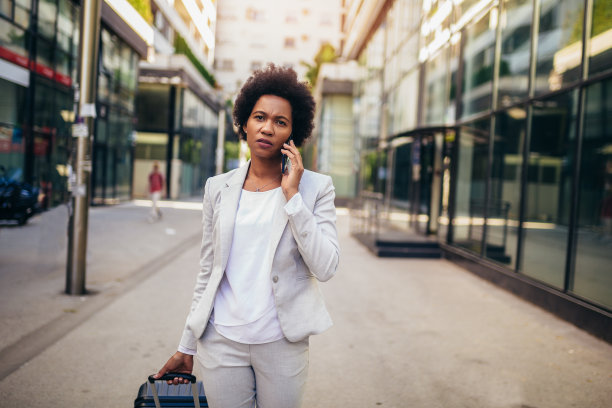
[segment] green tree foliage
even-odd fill
[[[307,79],[313,87],[315,86],[319,71],[320,67],[323,63],[331,62],[335,62],[338,57],[335,49],[330,43],[326,43],[321,46],[318,52],[315,56],[314,60],[314,64],[310,64],[304,61],[301,61],[301,64],[307,67],[308,69],[305,75]]]
[[[147,23],[152,24],[153,20],[153,17],[150,4],[150,0],[127,0],[137,12],[144,18]]]

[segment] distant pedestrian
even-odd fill
[[[208,179],[205,185],[203,203],[203,236],[200,257],[200,267],[191,307],[178,350],[156,374],[157,378],[169,372],[192,373],[195,354],[210,407],[214,408],[257,407],[297,408],[301,406],[309,366],[309,336],[326,331],[332,324],[317,282],[326,281],[335,275],[339,259],[339,249],[336,227],[335,193],[331,177],[305,170],[298,148],[312,133],[315,104],[308,86],[298,80],[294,69],[271,66],[257,71],[246,81],[235,102],[233,116],[241,139],[246,140],[252,159],[242,167]],[[184,379],[174,377],[173,384],[186,383]],[[288,158],[292,162],[290,167],[284,166]]]
[[[161,198],[162,194],[164,190],[164,179],[163,175],[159,171],[159,166],[156,161],[153,166],[153,170],[148,177],[148,184],[150,197],[152,201],[151,217],[155,219],[160,219],[162,215],[160,208],[159,210],[158,202]]]

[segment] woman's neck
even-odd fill
[[[267,179],[271,178],[276,177],[280,174],[281,168],[279,160],[272,160],[268,161],[255,158],[251,158],[251,161],[249,170],[249,174],[259,179]]]

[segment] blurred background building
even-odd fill
[[[300,77],[304,78],[308,67],[301,62],[311,63],[322,45],[330,44],[338,51],[341,37],[340,21],[342,0],[299,0],[278,2],[273,0],[247,1],[241,0],[220,0],[217,5],[218,9],[215,55],[215,65],[216,77],[226,100],[233,101],[235,94],[254,70],[262,68],[269,62],[294,68]]]
[[[167,197],[173,198],[194,196],[201,192],[205,180],[215,174],[215,160],[219,114],[223,108],[215,88],[217,84],[212,69],[215,45],[216,5],[212,0],[150,0],[154,35],[154,49],[148,60],[141,60],[137,101],[135,144],[134,173],[132,180],[134,197],[146,197],[148,193],[148,176],[154,162],[158,162],[165,176]]]
[[[343,58],[357,61],[360,68],[354,91],[354,128],[361,147],[359,193],[377,199],[382,210],[376,215],[379,235],[391,231],[435,237],[447,255],[493,281],[596,333],[609,328],[612,305],[612,231],[610,227],[612,208],[612,6],[611,0],[422,0],[370,1],[348,0],[344,30]]]
[[[3,0],[0,9],[0,163],[6,170],[9,177],[32,184],[41,189],[40,202],[44,209],[68,201],[68,168],[72,147],[71,126],[75,118],[74,104],[79,46],[80,4],[69,0]],[[124,0],[107,0],[102,5],[102,16],[100,64],[99,100],[100,104],[98,114],[108,124],[104,131],[97,131],[96,144],[107,152],[105,161],[98,164],[97,171],[112,173],[113,177],[104,180],[104,187],[112,198],[129,197],[131,178],[131,133],[139,58],[146,58],[148,46],[152,43],[152,32],[142,18]]]

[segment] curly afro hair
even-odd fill
[[[262,95],[274,95],[286,99],[292,107],[292,137],[296,146],[300,147],[310,136],[314,126],[313,120],[315,111],[315,103],[311,93],[309,85],[305,82],[299,82],[296,73],[293,69],[280,67],[270,63],[264,69],[255,71],[242,87],[235,101],[233,112],[233,118],[234,124],[238,129],[240,139],[247,140],[243,127],[247,122],[254,106]]]

